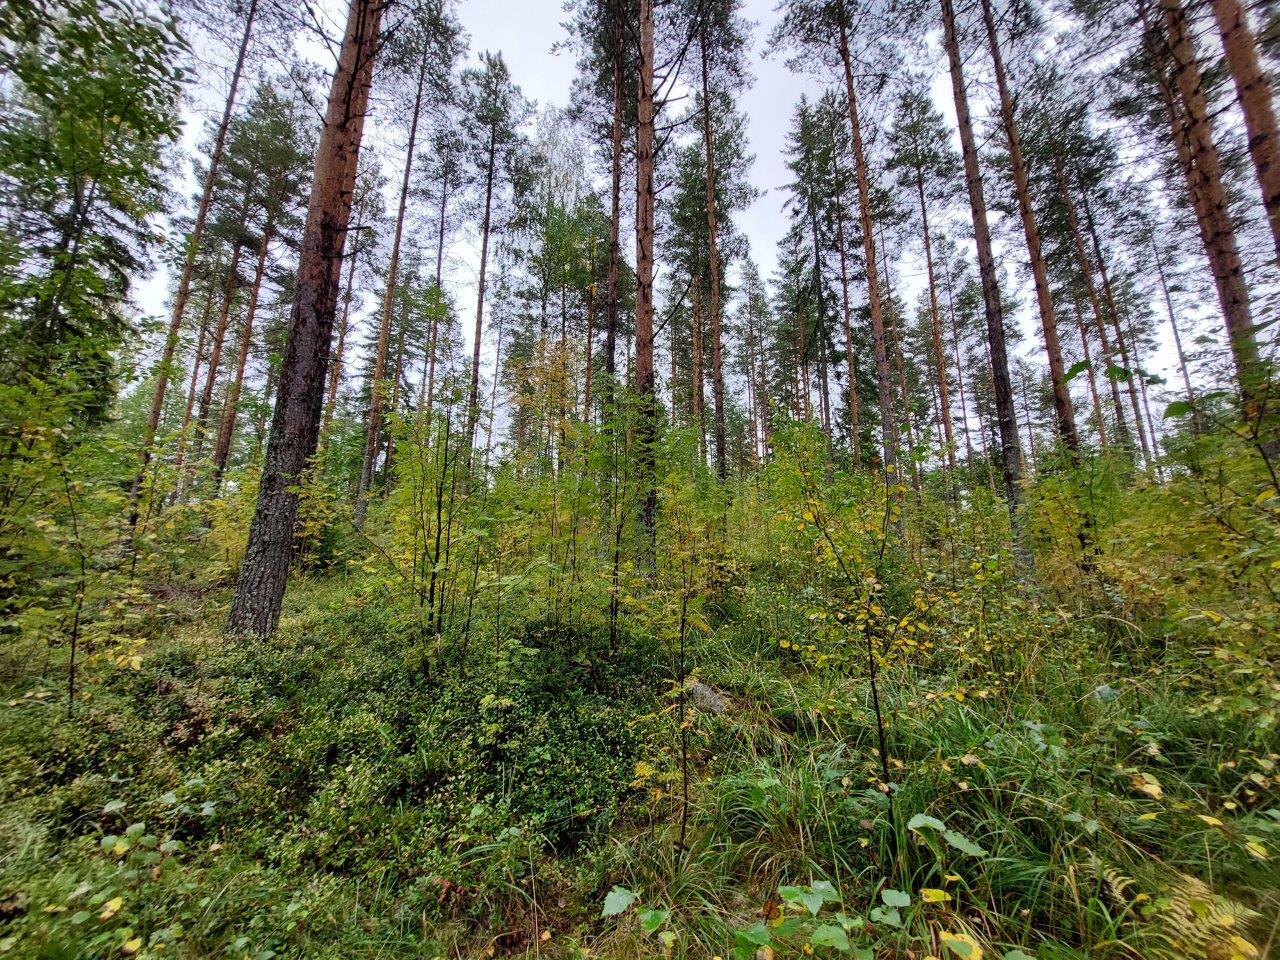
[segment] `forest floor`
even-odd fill
[[[767,599],[743,593],[688,636],[685,651],[625,629],[615,644],[552,621],[520,624],[500,645],[440,655],[405,642],[374,579],[327,575],[292,587],[281,631],[269,643],[226,640],[217,633],[224,595],[173,593],[154,639],[125,669],[88,669],[68,719],[65,651],[45,662],[4,663],[0,729],[0,954],[28,957],[743,957],[835,956],[913,958],[1205,957],[1240,960],[1270,956],[1280,923],[1280,814],[1276,798],[1276,737],[1247,718],[1205,710],[1189,663],[1171,663],[1154,642],[1004,592],[1018,635],[963,636],[970,654],[884,659],[876,683],[888,754],[881,766],[872,689],[857,662],[815,665]]]

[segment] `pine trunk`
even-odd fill
[[[248,357],[251,348],[254,323],[266,266],[266,262],[274,228],[273,217],[268,213],[261,240],[245,318],[242,327],[235,375],[226,395],[213,457],[213,487],[216,492],[219,488],[228,459],[236,422]]]
[[[706,172],[706,215],[708,232],[709,314],[715,462],[718,479],[725,480],[727,473],[725,423],[725,405],[722,348],[720,275],[716,190],[716,174],[709,94],[707,45],[704,25],[700,38],[701,65],[702,70],[703,129]]]
[[[654,0],[639,0],[639,77],[637,105],[636,268],[637,277],[636,312],[635,386],[639,405],[638,412],[636,472],[640,491],[639,521],[643,540],[642,557],[647,567],[652,568],[655,550],[657,498],[655,464],[658,411],[654,388],[653,326],[654,314],[653,288],[655,207],[654,169],[655,165],[654,38]]]
[[[1020,540],[1017,512],[1021,499],[1022,460],[1013,394],[1009,372],[1003,314],[973,127],[964,80],[952,0],[941,0],[944,29],[944,42],[948,55],[953,94],[959,127],[967,188],[971,207],[987,329],[987,337],[1001,449],[1001,468],[1004,490],[1013,527],[1015,544]]]
[[[1175,149],[1187,179],[1188,189],[1219,299],[1236,368],[1237,381],[1247,410],[1254,406],[1259,364],[1259,353],[1253,327],[1249,297],[1233,221],[1228,206],[1221,160],[1214,138],[1204,87],[1204,81],[1180,0],[1159,0],[1168,46],[1155,57]],[[1165,63],[1172,70],[1174,85],[1171,89],[1165,78]]]
[[[468,404],[466,437],[468,446],[467,463],[471,463],[471,451],[474,447],[476,430],[479,418],[479,372],[483,333],[483,316],[491,225],[491,214],[496,162],[496,129],[492,129],[490,138],[486,170],[483,214],[481,227],[482,241],[478,281],[475,329]]]
[[[1280,140],[1269,81],[1259,61],[1256,39],[1249,24],[1246,10],[1240,0],[1211,0],[1211,5],[1221,38],[1228,69],[1232,77],[1247,132],[1249,149],[1261,192],[1263,204],[1276,251],[1280,256]]]
[[[871,188],[869,171],[864,149],[847,27],[842,19],[840,26],[839,42],[854,155],[859,217],[867,275],[868,293],[882,430],[883,460],[886,472],[893,473],[897,470],[898,460],[899,428],[893,401],[894,391],[886,344],[883,308],[879,286],[878,266],[871,211]]]
[[[129,525],[131,530],[136,526],[142,489],[163,410],[172,365],[189,297],[194,269],[207,221],[218,170],[222,158],[258,8],[258,0],[249,0],[244,27],[221,120],[215,137],[191,235],[188,240],[165,343],[156,372],[156,379],[143,438],[139,466],[131,486],[129,498]]]
[[[354,511],[354,520],[356,527],[362,529],[367,511],[368,495],[372,483],[377,451],[381,436],[383,406],[385,401],[385,371],[398,273],[399,258],[426,73],[427,58],[424,51],[421,58],[408,136],[405,160],[380,321],[371,388],[370,408],[366,424],[364,449]]]
[[[359,150],[362,137],[384,0],[352,0],[316,154],[312,190],[300,249],[295,298],[287,329],[275,405],[256,507],[226,627],[229,633],[267,636],[277,627],[292,555],[299,502],[298,486],[317,444],[333,324]]]
[[[1079,442],[1072,401],[1066,379],[1056,316],[1039,231],[1031,201],[1029,179],[1005,68],[989,0],[982,0],[981,9],[997,84],[1002,121],[1009,149],[1009,156],[1021,220],[1028,252],[1053,388],[1054,407],[1058,431],[1064,443],[1074,456],[1078,452]]]

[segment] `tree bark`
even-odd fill
[[[1101,449],[1105,453],[1108,449],[1108,444],[1104,417],[1093,364],[1092,353],[1088,340],[1088,334],[1080,307],[1077,293],[1074,305],[1076,323],[1081,343],[1084,361],[1086,365],[1087,382],[1091,400],[1093,415]]]
[[[1114,353],[1106,331],[1102,305],[1094,279],[1094,265],[1086,249],[1070,189],[1060,159],[1054,163],[1059,194],[1073,239],[1080,277],[1085,287],[1104,359],[1110,364]],[[1133,436],[1129,431],[1117,381],[1111,377],[1105,377],[1108,383],[1116,422],[1117,437],[1121,447],[1130,453],[1134,452]],[[1086,341],[1084,349],[1088,360],[1088,346]]]
[[[654,312],[653,289],[655,209],[654,168],[655,164],[654,37],[654,0],[639,0],[639,76],[637,104],[636,267],[637,279],[636,316],[635,388],[638,395],[636,473],[640,496],[639,517],[642,539],[642,560],[647,568],[652,569],[655,557],[657,496],[655,464],[658,412],[654,388],[653,326]]]
[[[1249,150],[1261,192],[1263,205],[1277,254],[1280,255],[1280,141],[1269,81],[1259,61],[1255,36],[1249,24],[1246,10],[1240,0],[1212,0],[1211,5],[1221,38],[1228,69],[1233,79],[1247,134]]]
[[[1002,121],[1009,149],[1010,162],[1020,214],[1032,272],[1053,389],[1054,406],[1058,432],[1073,457],[1079,452],[1079,441],[1071,396],[1066,379],[1058,328],[1039,231],[1031,201],[1029,179],[1005,68],[989,0],[982,0],[981,9],[997,84]]]
[[[611,128],[611,203],[609,245],[609,263],[606,296],[606,327],[604,364],[608,382],[607,389],[611,399],[616,371],[616,343],[619,297],[621,198],[623,131],[623,23],[622,0],[612,0],[612,35],[611,50],[613,101]]]
[[[886,472],[895,473],[898,465],[899,428],[893,401],[893,387],[886,344],[883,308],[879,286],[878,267],[871,209],[871,189],[869,171],[864,149],[847,27],[842,16],[839,28],[839,48],[843,69],[855,165],[855,175],[860,224],[867,275],[869,304],[882,431],[883,459]]]
[[[385,385],[385,371],[398,273],[401,244],[426,74],[427,56],[424,50],[421,57],[408,135],[405,160],[380,321],[371,387],[370,407],[367,420],[361,470],[354,509],[354,522],[357,528],[363,528],[381,433]]]
[[[1180,0],[1159,0],[1167,42],[1165,50],[1154,50],[1161,94],[1164,99],[1176,152],[1187,179],[1190,196],[1226,326],[1242,399],[1247,411],[1253,404],[1258,382],[1259,353],[1254,331],[1249,297],[1234,226],[1228,206],[1221,160],[1214,138],[1200,68]],[[1164,77],[1166,64],[1171,67],[1177,98]],[[1141,9],[1146,20],[1145,3]]]
[[[983,297],[1001,450],[1001,472],[1016,545],[1020,540],[1017,512],[1021,500],[1022,456],[1008,363],[1004,323],[982,182],[963,71],[952,0],[940,0],[944,29],[944,42],[948,55],[953,94],[959,127],[967,188],[970,201]]]
[[[705,20],[700,33],[701,70],[703,109],[703,129],[706,170],[706,215],[708,232],[709,312],[715,455],[717,476],[722,481],[727,475],[725,421],[725,403],[722,352],[720,270],[718,247],[718,233],[714,144],[711,119]]]
[[[317,444],[333,322],[356,171],[385,0],[351,0],[345,31],[317,149],[311,196],[300,251],[295,299],[288,324],[275,406],[256,506],[226,628],[231,634],[270,635],[278,624],[292,554],[299,501],[298,485]]]
[[[219,489],[229,455],[248,358],[252,342],[253,328],[266,266],[267,257],[274,230],[274,219],[269,212],[265,222],[248,303],[240,337],[239,350],[235,375],[226,395],[213,457],[213,488],[215,492]]]
[[[1136,363],[1132,362],[1127,338],[1122,328],[1120,315],[1096,224],[1093,217],[1087,193],[1081,185],[1081,196],[1087,224],[1090,233],[1097,268],[1101,279],[1104,297],[1111,319],[1111,324],[1123,368],[1126,373],[1125,382],[1140,448],[1145,464],[1149,469],[1152,465],[1152,454],[1147,438],[1134,381],[1140,375]]]
[[[229,323],[231,309],[237,290],[239,278],[238,271],[240,257],[243,251],[241,244],[237,243],[233,246],[227,281],[211,347],[209,361],[194,423],[194,433],[191,461],[198,462],[201,456],[217,378]],[[179,474],[179,486],[183,487],[183,448],[180,444],[175,467]]]
[[[839,178],[840,191],[836,216],[837,232],[837,244],[839,248],[842,303],[842,314],[846,351],[847,385],[846,397],[849,414],[850,448],[854,469],[861,467],[860,400],[858,390],[856,357],[854,347],[848,286],[848,269],[844,219],[843,178]]]
[[[467,417],[468,426],[466,435],[468,445],[467,462],[470,466],[479,414],[479,370],[483,331],[483,315],[491,224],[492,199],[495,175],[496,155],[496,129],[491,129],[485,180],[485,196],[481,228],[482,242],[478,281],[476,317]]]
[[[1191,413],[1193,430],[1194,435],[1198,437],[1203,430],[1189,374],[1189,368],[1171,295],[1167,282],[1163,258],[1153,237],[1149,237],[1157,267],[1157,272],[1172,331],[1187,403]]]
[[[176,292],[166,339],[156,371],[156,379],[143,438],[139,466],[131,486],[129,497],[129,526],[131,531],[136,527],[143,484],[153,453],[152,449],[162,414],[172,365],[189,297],[193,273],[207,221],[218,170],[222,157],[258,8],[258,0],[249,0],[244,27],[222,116],[215,137],[191,235],[187,241],[183,267]]]
[[[955,471],[955,449],[954,430],[950,406],[950,397],[947,371],[948,367],[945,356],[937,292],[937,286],[932,251],[931,233],[924,188],[923,173],[918,167],[916,171],[917,191],[921,213],[928,288],[932,343],[936,368],[940,415],[946,448],[945,459],[950,470]]]

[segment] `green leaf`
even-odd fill
[[[1163,419],[1168,419],[1187,415],[1193,412],[1192,404],[1186,400],[1175,400],[1167,405],[1163,415]]]
[[[820,892],[809,891],[801,894],[801,900],[811,915],[816,916],[820,911],[824,902],[824,897]]]
[[[761,946],[771,945],[771,934],[763,922],[758,921],[746,929],[736,931],[736,937],[747,942]]]
[[[637,900],[637,895],[625,888],[615,885],[605,899],[601,917],[617,916],[629,908]]]
[[[1064,382],[1070,382],[1081,373],[1088,369],[1090,365],[1088,361],[1082,360],[1074,364],[1066,373],[1064,377]]]
[[[980,846],[954,830],[946,830],[943,835],[944,840],[954,848],[969,855],[977,857],[985,857],[989,854]]]
[[[773,929],[774,935],[785,938],[797,932],[805,921],[800,916],[791,916],[778,923]]]
[[[1015,948],[1006,952],[1003,956],[1002,960],[1035,960],[1034,957],[1024,952],[1021,949]]]
[[[911,901],[910,895],[902,891],[890,888],[887,888],[881,891],[881,899],[887,907],[904,908],[910,905]]]
[[[881,923],[896,928],[901,927],[901,916],[898,910],[892,907],[875,907],[869,913],[870,920],[874,923]]]
[[[105,814],[109,814],[117,812],[124,808],[126,804],[124,800],[118,799],[114,799],[105,804],[102,812]]]
[[[907,828],[912,831],[919,832],[924,829],[928,828],[940,831],[945,830],[945,824],[940,820],[934,817],[923,814],[916,814],[908,821]]]
[[[811,890],[821,894],[825,900],[838,902],[841,898],[839,893],[833,885],[829,881],[823,880],[817,880],[811,886]]]
[[[647,932],[651,933],[657,930],[665,924],[669,916],[669,911],[660,909],[650,909],[639,912],[639,917],[642,928]]]
[[[1115,364],[1109,364],[1105,371],[1106,377],[1112,380],[1124,380],[1129,378],[1130,374],[1128,370]]]
[[[822,946],[834,948],[841,951],[848,951],[851,947],[846,933],[840,926],[833,924],[823,924],[814,929],[810,942],[816,947]]]

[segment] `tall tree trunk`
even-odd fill
[[[945,356],[937,292],[937,286],[932,251],[931,233],[924,188],[923,173],[918,167],[916,171],[917,191],[921,214],[926,265],[933,352],[937,372],[938,402],[946,449],[945,458],[949,469],[955,471],[955,444],[948,379],[948,367]]]
[[[191,461],[198,462],[201,458],[217,377],[220,371],[221,359],[229,324],[232,305],[239,285],[238,267],[243,248],[238,242],[233,247],[226,287],[213,337],[203,390],[200,397],[195,420]],[[182,462],[183,450],[180,446],[175,467],[180,474],[179,485],[183,485]]]
[[[251,348],[254,323],[266,266],[267,257],[274,230],[274,217],[268,212],[261,239],[245,317],[242,327],[235,375],[224,400],[223,410],[213,456],[213,490],[219,490],[228,459],[236,422],[248,357]]]
[[[299,501],[298,486],[308,462],[316,450],[334,316],[358,158],[385,0],[351,0],[345,31],[317,149],[312,190],[300,249],[295,298],[287,330],[273,417],[255,511],[227,622],[228,633],[267,636],[278,624],[292,554]]]
[[[704,466],[706,462],[705,368],[704,370],[705,346],[703,309],[700,284],[695,279],[691,291],[691,320],[692,364],[690,390],[691,419],[698,432],[698,453]],[[673,340],[673,358],[675,353]]]
[[[1094,278],[1094,265],[1085,246],[1073,198],[1060,160],[1055,159],[1055,168],[1059,195],[1072,235],[1080,277],[1085,287],[1104,359],[1110,367],[1113,359],[1112,347],[1106,331],[1103,309]],[[1106,376],[1109,387],[1116,423],[1117,438],[1121,447],[1132,454],[1135,450],[1133,436],[1129,431],[1117,381],[1114,377]],[[1085,349],[1087,359],[1088,349],[1086,340]]]
[[[891,272],[887,257],[884,268],[887,332],[892,351],[894,370],[896,375],[898,395],[901,403],[902,421],[908,444],[908,462],[911,475],[912,489],[918,493],[920,489],[919,469],[914,453],[916,443],[912,418],[898,321],[899,315],[892,291]],[[882,229],[880,234],[881,250],[886,249]]]
[[[878,266],[871,210],[871,186],[861,129],[847,25],[842,17],[839,35],[839,50],[843,66],[845,89],[854,155],[859,217],[867,275],[869,304],[882,430],[883,458],[886,472],[895,473],[898,463],[899,428],[893,402],[893,388],[886,345],[883,307],[879,286]]]
[[[588,285],[585,301],[586,320],[585,359],[582,416],[583,423],[590,424],[591,420],[593,368],[594,304],[595,299],[594,294],[595,285],[592,283]],[[589,269],[594,276],[594,264]]]
[[[654,184],[655,146],[654,57],[654,0],[639,0],[639,67],[637,107],[636,267],[637,279],[636,315],[635,384],[638,400],[636,475],[640,493],[639,521],[642,535],[642,559],[647,567],[652,567],[656,545],[656,517],[657,499],[655,463],[658,411],[654,388],[653,327],[654,313],[653,290],[655,209],[656,199]]]
[[[467,462],[469,467],[475,440],[475,433],[479,417],[479,371],[483,332],[483,316],[491,223],[492,199],[495,175],[496,157],[496,128],[491,128],[485,179],[485,195],[481,228],[482,242],[478,281],[475,331],[467,414],[467,441],[468,445]]]
[[[714,435],[716,470],[719,480],[725,480],[727,472],[725,424],[725,406],[722,349],[720,269],[718,247],[718,233],[714,144],[711,116],[705,20],[699,36],[702,69],[703,129],[706,170],[706,214],[708,234],[709,314],[712,386],[714,413]]]
[[[374,360],[370,405],[366,426],[363,455],[354,510],[354,521],[357,528],[362,528],[367,511],[368,495],[372,483],[377,451],[381,436],[382,412],[386,392],[385,371],[398,273],[400,251],[426,74],[427,56],[425,50],[421,56],[407,142],[406,153],[380,321],[378,340]]]
[[[1246,10],[1240,0],[1211,0],[1211,6],[1221,37],[1227,65],[1235,86],[1247,133],[1249,149],[1261,191],[1263,204],[1277,254],[1280,255],[1280,140],[1269,81],[1259,61],[1255,36],[1249,24]]]
[[[343,294],[343,305],[338,328],[338,338],[328,377],[327,395],[323,415],[322,435],[328,435],[335,408],[338,389],[343,375],[346,339],[349,327],[350,309],[354,291],[353,283],[356,266],[357,254],[354,249],[349,255],[350,259]],[[353,233],[358,238],[360,230],[360,225],[358,221]]]
[[[1139,445],[1146,467],[1152,467],[1151,453],[1139,405],[1135,381],[1140,374],[1135,363],[1131,359],[1127,340],[1121,324],[1121,318],[1106,264],[1106,259],[1088,199],[1087,193],[1081,184],[1081,197],[1105,300],[1111,319],[1111,324],[1122,366],[1126,373],[1125,382]]]
[[[619,301],[621,199],[624,94],[623,79],[623,44],[624,40],[622,0],[611,0],[612,30],[610,57],[611,61],[613,104],[611,123],[610,227],[609,232],[609,262],[606,295],[605,349],[604,362],[610,401],[616,377],[616,343]],[[611,406],[606,415],[612,416]]]
[[[1009,149],[1010,162],[1020,214],[1032,272],[1053,389],[1053,398],[1058,431],[1064,443],[1074,457],[1080,448],[1071,396],[1066,379],[1058,328],[1039,231],[1031,201],[1029,179],[1003,59],[999,46],[990,0],[982,0],[981,9],[997,84],[1002,121]]]
[[[1202,432],[1202,425],[1189,374],[1189,366],[1182,342],[1180,330],[1166,276],[1164,262],[1153,235],[1150,240],[1157,267],[1157,273],[1172,331],[1187,403],[1192,417],[1193,434],[1198,437]]]
[[[200,368],[204,359],[205,348],[209,333],[215,299],[212,287],[207,290],[189,382],[182,424],[182,434],[179,438],[178,454],[183,452],[185,441],[185,435],[189,428],[194,414]],[[177,464],[181,468],[181,459]]]
[[[1259,371],[1259,353],[1252,321],[1250,302],[1237,240],[1224,186],[1222,164],[1214,139],[1201,72],[1180,0],[1159,0],[1167,41],[1164,49],[1153,50],[1161,93],[1168,114],[1174,146],[1187,179],[1190,196],[1226,326],[1242,399],[1248,412],[1254,405]],[[1177,96],[1164,78],[1166,63],[1171,68]],[[1147,18],[1145,0],[1139,0],[1145,22]]]
[[[226,141],[258,8],[258,0],[250,0],[223,113],[215,137],[192,231],[188,240],[165,343],[156,370],[156,379],[143,438],[139,466],[131,486],[129,497],[129,525],[132,532],[139,518],[139,503],[163,409],[175,351],[177,346],[189,297],[194,268],[206,226],[214,188]]]
[[[1030,457],[1030,465],[1033,472],[1037,469],[1036,462],[1036,448],[1025,379],[1019,383],[1021,393],[1025,424],[1028,438],[1028,446]]]
[[[953,94],[958,121],[967,187],[971,206],[987,329],[987,336],[1001,448],[1001,469],[1005,495],[1013,527],[1015,545],[1021,541],[1017,513],[1021,498],[1022,457],[1008,363],[1004,322],[983,188],[966,88],[952,0],[940,0]]]
[[[841,192],[837,200],[838,208],[836,213],[837,235],[837,244],[839,248],[842,303],[842,316],[846,347],[847,391],[846,398],[849,411],[849,426],[852,461],[855,469],[861,466],[860,409],[860,399],[858,391],[856,357],[854,347],[848,285],[848,269],[846,243],[844,228],[844,204],[841,179]]]
[[[1090,395],[1095,426],[1098,433],[1100,447],[1104,453],[1108,450],[1108,444],[1104,417],[1096,379],[1089,339],[1077,293],[1074,305],[1076,324],[1081,343],[1086,370],[1088,388]]]
[[[428,422],[431,420],[434,406],[435,380],[437,361],[437,349],[440,319],[438,315],[433,315],[426,358],[423,385],[420,401],[420,406],[424,408]],[[449,184],[447,170],[441,179],[441,198],[438,215],[435,284],[437,291],[442,291],[443,252],[447,217],[447,206],[449,194]],[[429,429],[428,437],[432,436]]]

